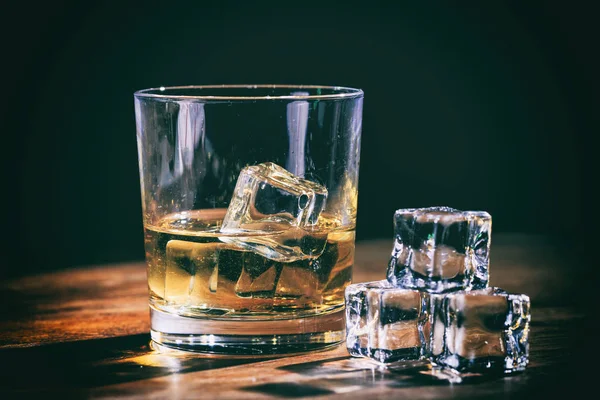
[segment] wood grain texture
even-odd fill
[[[43,394],[80,398],[223,398],[227,399],[322,398],[490,398],[536,398],[568,390],[581,375],[577,372],[579,344],[576,338],[585,327],[583,314],[572,295],[576,283],[561,254],[551,245],[540,238],[520,235],[497,236],[492,247],[491,284],[511,291],[529,294],[532,300],[531,363],[525,372],[511,376],[473,376],[456,385],[432,375],[418,367],[402,370],[381,369],[367,362],[349,357],[344,346],[324,352],[269,359],[251,359],[212,358],[169,350],[153,348],[150,344],[145,266],[141,263],[89,267],[20,278],[0,283],[4,307],[0,311],[0,356],[2,368],[0,376],[0,397],[33,397]],[[357,243],[354,282],[383,279],[391,245],[387,240]]]

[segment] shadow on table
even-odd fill
[[[556,385],[548,381],[549,377],[555,381],[564,382],[559,373],[549,375],[546,368],[534,368],[524,372],[505,375],[500,373],[470,374],[460,374],[447,371],[434,370],[425,362],[407,362],[385,368],[369,362],[364,359],[355,359],[348,357],[335,357],[327,359],[283,366],[278,368],[304,377],[296,382],[276,382],[250,386],[241,389],[245,391],[269,395],[278,398],[291,398],[314,397],[330,395],[346,395],[352,398],[361,397],[365,390],[377,389],[374,393],[386,393],[389,397],[392,389],[397,394],[403,393],[409,398],[418,393],[418,397],[445,398],[451,397],[466,398],[532,398],[536,395],[557,392]],[[396,389],[409,389],[414,388],[418,391],[397,392]]]
[[[158,347],[150,343],[149,334],[138,334],[129,336],[64,343],[21,348],[0,349],[0,387],[4,390],[20,390],[64,388],[91,388],[120,383],[136,381],[165,375],[221,368],[255,362],[257,359],[233,359],[211,358],[192,353],[187,353]]]
[[[334,394],[348,393],[376,387],[400,388],[434,386],[446,386],[459,383],[468,384],[499,381],[503,380],[504,376],[497,374],[460,374],[435,370],[426,362],[406,362],[383,367],[363,359],[358,359],[347,357],[338,357],[328,359],[289,365],[279,368],[290,372],[301,375],[307,378],[301,384],[289,382],[281,383],[272,383],[244,388],[248,391],[257,392],[288,398]]]
[[[333,394],[360,394],[364,389],[381,388],[385,391],[405,388],[409,390],[418,387],[433,397],[447,397],[449,389],[457,397],[502,397],[510,392],[510,397],[529,398],[545,394],[563,393],[575,386],[574,379],[580,375],[579,384],[589,385],[596,381],[581,376],[583,368],[590,369],[567,344],[574,337],[571,331],[584,332],[581,318],[567,318],[563,315],[548,314],[532,321],[532,362],[525,373],[508,376],[487,375],[463,375],[459,384],[456,376],[435,373],[424,362],[382,368],[363,359],[356,359],[348,356],[326,355],[317,360],[309,361],[302,357],[277,369],[291,373],[286,382],[265,382],[243,387],[243,391],[284,398],[315,397]],[[87,390],[127,382],[140,382],[135,388],[136,393],[146,390],[150,391],[165,384],[160,381],[153,386],[144,381],[150,378],[208,370],[212,370],[268,360],[264,358],[253,359],[209,358],[199,355],[151,346],[148,333],[121,337],[55,344],[24,348],[0,349],[0,394],[13,393],[51,392],[58,390],[85,397]],[[566,343],[558,348],[555,343]],[[117,388],[114,394],[121,394]]]

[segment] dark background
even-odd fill
[[[0,276],[92,264],[143,259],[142,221],[132,92],[143,88],[173,85],[237,83],[304,83],[360,87],[365,93],[357,239],[392,238],[392,212],[398,208],[446,205],[461,209],[480,209],[492,213],[495,233],[514,232],[541,234],[571,250],[582,224],[585,184],[590,182],[588,133],[598,132],[595,125],[597,71],[592,59],[597,49],[592,31],[592,11],[570,2],[400,2],[356,1],[251,2],[175,1],[132,2],[68,1],[13,5],[3,17],[4,62],[2,152],[5,192],[3,196],[9,257],[1,266]]]

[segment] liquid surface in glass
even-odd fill
[[[354,260],[355,226],[344,226],[336,219],[324,213],[320,216],[315,227],[309,232],[288,226],[257,226],[255,232],[224,234],[220,228],[226,209],[211,209],[190,211],[168,215],[152,224],[145,224],[145,244],[151,305],[157,309],[185,316],[214,318],[219,316],[267,319],[289,318],[327,313],[341,309],[344,304],[344,290],[351,280]],[[280,243],[314,251],[314,256],[290,261],[270,259],[232,244],[250,236],[254,242],[266,238],[268,243]]]

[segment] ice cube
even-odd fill
[[[433,208],[401,209],[396,211],[394,217],[395,242],[387,273],[388,280],[395,286],[423,290],[433,293],[442,293],[448,291],[463,289],[479,289],[487,287],[491,228],[491,216],[485,211],[461,211],[446,207],[431,207]]]
[[[510,372],[524,370],[528,362],[528,338],[530,318],[530,301],[528,296],[521,294],[510,294],[500,288],[490,287],[489,288],[465,292],[450,293],[440,298],[440,309],[435,312],[435,317],[442,321],[444,328],[444,333],[437,336],[437,350],[432,353],[431,360],[436,364],[443,367],[449,367],[461,372],[478,372],[484,370],[495,370],[503,372]]]
[[[359,357],[367,357],[381,363],[389,363],[399,361],[418,360],[424,357],[423,337],[422,326],[427,319],[428,295],[424,292],[394,287],[386,280],[372,282],[353,284],[346,289],[346,313],[347,349],[351,355]]]
[[[318,278],[317,274],[306,266],[304,262],[293,262],[295,263],[284,264],[278,280],[273,301],[274,307],[278,310],[301,309],[305,308],[310,305],[314,306],[321,301],[322,285]]]
[[[223,245],[219,243],[200,243],[178,240],[171,240],[167,243],[166,251],[165,300],[167,304],[180,305],[189,305],[193,302],[192,297],[192,293],[198,291],[198,286],[204,284],[209,291],[211,279],[216,270],[218,275],[217,253],[218,249]]]
[[[323,252],[327,235],[319,230],[317,224],[320,213],[324,208],[328,192],[324,186],[301,178],[292,174],[283,168],[273,163],[264,163],[246,167],[240,172],[229,207],[223,221],[221,232],[225,234],[221,240],[260,254],[275,261],[288,262],[304,259],[317,258]]]
[[[281,264],[267,259],[257,254],[250,252],[244,252],[242,271],[235,287],[236,294],[241,297],[262,298],[272,298],[274,293],[278,278],[281,272]]]
[[[273,300],[264,296],[265,292],[274,291],[275,281],[270,282],[270,289],[267,273],[272,262],[258,255],[238,248],[230,244],[217,242],[201,243],[179,240],[171,240],[167,243],[166,254],[165,293],[164,299],[167,306],[181,312],[188,314],[223,313],[244,309],[254,311],[260,311],[272,308]],[[257,273],[260,268],[264,269],[264,273]],[[247,297],[253,297],[249,302]]]
[[[367,357],[369,354],[369,347],[368,343],[369,335],[369,327],[367,323],[367,315],[368,311],[367,294],[370,289],[390,287],[389,282],[385,281],[379,281],[364,283],[351,284],[345,290],[346,333],[346,346],[348,351],[352,356],[359,357]]]

